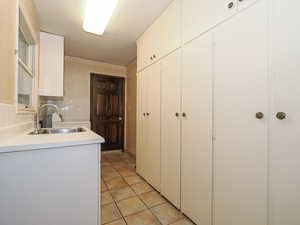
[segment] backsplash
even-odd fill
[[[31,114],[17,114],[15,105],[5,104],[1,104],[0,102],[0,128],[12,127],[13,126],[24,124],[26,123],[33,122],[33,115]]]

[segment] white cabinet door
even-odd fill
[[[271,42],[272,61],[271,70],[273,87],[272,88],[271,128],[270,131],[271,136],[270,147],[270,225],[300,225],[300,197],[299,193],[300,187],[300,140],[299,136],[300,132],[300,100],[299,102],[300,90],[299,86],[300,80],[300,66],[299,62],[300,56],[300,47],[299,43],[300,37],[300,18],[299,14],[300,2],[296,0],[292,0],[287,2],[276,0],[272,1],[271,19],[272,23]],[[277,112],[283,112],[287,114],[287,118],[282,120],[276,118]]]
[[[214,225],[267,225],[267,148],[268,78],[268,22],[266,1],[262,1],[250,9],[228,21],[216,29],[215,34],[214,66],[215,70],[214,95],[214,134],[216,139],[214,145]],[[265,117],[261,119],[256,118],[256,112],[263,112]]]
[[[181,110],[181,93],[180,89],[181,85],[181,50],[177,50],[162,60],[161,65],[161,77],[162,81],[161,96],[161,133],[161,144],[162,166],[161,170],[162,178],[161,193],[178,208],[180,208],[180,162],[181,158],[180,151],[181,138],[180,125],[181,123],[179,114]]]
[[[161,34],[160,36],[161,30],[161,24],[159,20],[159,19],[155,21],[143,35],[139,40],[140,51],[140,55],[142,56],[141,64],[142,62],[142,68],[144,68],[152,64],[158,60],[160,56],[160,52]]]
[[[146,109],[147,103],[147,88],[144,74],[143,73],[139,73],[137,77],[137,153],[136,151],[137,159],[137,171],[141,176],[145,177],[145,164],[144,159],[145,161],[144,153],[147,141],[147,122],[146,115],[147,107]]]
[[[39,94],[45,96],[52,96],[61,97],[65,94],[63,92],[64,70],[64,37],[47,33],[41,32],[40,35],[40,74],[39,81],[40,87],[39,85],[40,90]]]
[[[179,0],[174,0],[171,4],[160,17],[159,22],[161,23],[160,34],[159,32],[160,40],[161,44],[160,45],[161,48],[160,53],[160,57],[166,56],[166,55],[170,53],[181,45],[181,18],[180,14],[181,6],[181,1]]]
[[[160,126],[160,63],[156,63],[151,66],[145,69],[142,74],[142,91],[141,95],[142,103],[143,119],[141,131],[142,132],[141,145],[141,149],[139,150],[141,158],[140,165],[142,169],[141,175],[155,188],[159,191],[160,189],[160,177],[161,173],[160,168]]]
[[[155,63],[144,71],[146,77],[147,95],[147,107],[146,116],[147,120],[146,143],[144,149],[144,156],[145,176],[146,180],[155,188],[160,192],[161,180],[161,167],[160,165],[161,161],[160,130],[161,124],[160,116],[161,118],[160,99],[160,63]]]
[[[211,211],[212,189],[212,70],[213,66],[212,61],[212,34],[208,33],[193,41],[183,48],[182,77],[182,110],[186,115],[182,120],[182,136],[181,189],[181,208],[183,212],[195,222],[202,225],[211,225]]]
[[[237,12],[237,0],[182,0],[182,22],[183,42],[185,43],[195,38],[201,34],[214,26],[218,23],[233,15]],[[231,9],[229,6],[230,2],[232,5]]]

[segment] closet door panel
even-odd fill
[[[161,180],[161,137],[160,139],[161,131],[161,109],[160,104],[161,100],[161,96],[160,92],[161,88],[160,86],[161,82],[160,77],[160,63],[155,63],[147,69],[146,73],[147,77],[147,83],[148,93],[147,97],[148,111],[149,115],[147,120],[147,153],[145,157],[147,169],[147,178],[149,183],[160,192]]]
[[[195,38],[210,28],[215,25],[216,19],[215,8],[215,4],[216,0],[182,0],[182,28],[183,42],[185,43]]]
[[[146,116],[147,108],[147,90],[148,92],[147,83],[147,77],[145,72],[138,74],[137,80],[138,86],[137,92],[138,91],[137,95],[138,97],[137,101],[138,105],[137,107],[138,111],[137,116],[138,117],[137,126],[137,172],[142,176],[145,178],[148,176],[147,169],[147,152],[148,140],[147,142],[148,136],[148,120]]]
[[[180,89],[181,81],[181,50],[177,50],[162,60],[161,64],[162,94],[161,104],[162,110],[161,126],[162,138],[161,142],[162,144],[162,166],[161,170],[162,174],[162,185],[161,190],[162,194],[178,208],[180,208],[180,146],[181,142],[180,129],[180,115],[179,117],[181,102],[181,93]]]
[[[181,1],[179,0],[174,0],[161,16],[159,20],[161,24],[160,33],[160,39],[161,45],[160,43],[161,51],[160,49],[161,54],[160,57],[166,56],[168,54],[177,48],[180,47],[181,41]]]
[[[272,83],[272,97],[271,120],[271,127],[270,132],[271,136],[270,157],[270,225],[296,225],[300,224],[300,216],[299,212],[300,206],[300,197],[299,193],[300,187],[300,140],[299,136],[300,132],[300,103],[299,99],[300,93],[299,82],[300,84],[300,66],[299,62],[300,56],[300,47],[299,43],[300,37],[300,19],[299,14],[300,2],[295,0],[285,2],[274,0],[271,5],[271,22],[272,26],[271,39],[272,65],[271,63]],[[276,118],[277,112],[283,112],[287,114],[287,118],[282,120]]]
[[[185,43],[200,35],[202,33],[213,27],[218,23],[224,20],[237,13],[237,0],[182,0],[182,19],[183,23],[182,27],[183,33],[183,42]],[[229,4],[232,3],[232,7],[230,9]]]
[[[214,150],[215,154],[214,161],[215,168],[214,173],[214,225],[267,225],[267,219],[267,144],[268,82],[268,46],[267,33],[268,29],[266,0],[261,2],[243,13],[228,21],[215,30],[215,48],[214,52],[215,62],[214,103],[214,133],[215,137]],[[256,112],[263,112],[265,117],[261,119],[256,118]]]
[[[211,225],[211,212],[212,190],[212,66],[212,34],[208,33],[183,47],[182,78],[182,111],[187,114],[182,119],[182,136],[181,183],[181,208],[183,212],[195,222],[202,225]]]

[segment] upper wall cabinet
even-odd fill
[[[182,22],[183,42],[185,43],[195,38],[221,22],[237,13],[240,10],[245,8],[249,6],[259,0],[182,0]]]
[[[138,70],[141,70],[148,66],[152,64],[164,56],[168,54],[177,48],[181,46],[181,27],[180,6],[181,0],[174,0],[170,5],[163,13],[149,28],[140,38],[137,43],[138,45]]]
[[[39,88],[40,86],[39,94],[43,96],[50,96],[63,97],[63,86],[64,64],[64,37],[47,33],[41,32],[40,35],[40,73]]]

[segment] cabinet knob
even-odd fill
[[[182,113],[183,118],[184,117],[187,117],[187,114],[186,113]]]
[[[156,57],[156,55],[153,55],[154,60]]]
[[[175,114],[176,117],[179,117],[179,113],[177,111]]]
[[[239,0],[239,2],[243,2],[245,0]]]
[[[264,113],[261,112],[257,112],[256,114],[256,118],[259,119],[263,119],[264,117]]]
[[[151,115],[149,114],[151,113],[146,113],[147,116]]]
[[[150,60],[153,60],[153,57],[151,55]]]
[[[287,118],[287,114],[284,112],[278,112],[276,115],[277,119],[282,120],[286,119]]]
[[[143,113],[143,116],[146,116],[146,113]]]
[[[234,4],[235,3],[231,2],[226,6],[230,9],[233,8]]]

